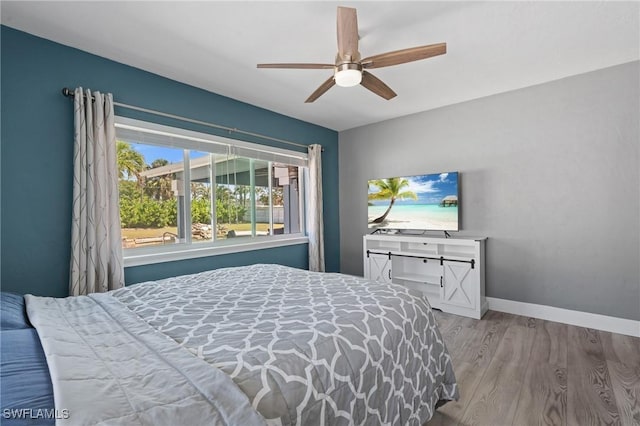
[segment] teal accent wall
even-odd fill
[[[113,93],[115,101],[305,144],[320,143],[323,147],[323,177],[326,267],[328,271],[339,271],[338,164],[338,132],[285,116],[178,82],[13,29],[1,26],[1,251],[1,290],[52,296],[66,296],[68,287],[72,192],[73,102],[60,94],[63,87],[80,87]],[[221,267],[259,263],[277,263],[302,268],[308,268],[307,244],[159,264],[126,268],[125,273],[127,284]],[[234,137],[209,128],[117,108],[115,114],[208,133]],[[291,149],[295,147],[257,139],[243,138],[251,142]]]

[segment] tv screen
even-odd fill
[[[368,227],[372,229],[393,229],[455,231],[459,231],[459,209],[458,172],[441,173],[368,180]]]

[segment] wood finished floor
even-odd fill
[[[435,416],[425,426],[453,425],[476,426],[501,426],[558,425],[577,426],[600,425],[629,425],[640,426],[640,339],[632,337],[531,318],[490,311],[480,321],[444,313],[434,310],[438,324],[452,358],[460,393],[460,401],[448,403],[437,410]]]

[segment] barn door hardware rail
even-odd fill
[[[367,258],[369,258],[370,254],[375,254],[386,255],[391,260],[392,256],[401,257],[421,259],[426,263],[428,259],[429,260],[435,260],[440,261],[440,265],[442,266],[444,261],[452,262],[467,263],[471,264],[471,269],[475,269],[475,259],[467,260],[453,259],[442,256],[437,257],[412,255],[398,253],[394,253],[390,251],[384,251],[366,250]]]

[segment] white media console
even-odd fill
[[[410,235],[371,234],[363,236],[364,260],[364,277],[374,281],[400,284],[412,289],[421,291],[428,299],[431,306],[446,312],[478,319],[487,311],[487,302],[485,296],[484,248],[486,238],[439,238]]]

